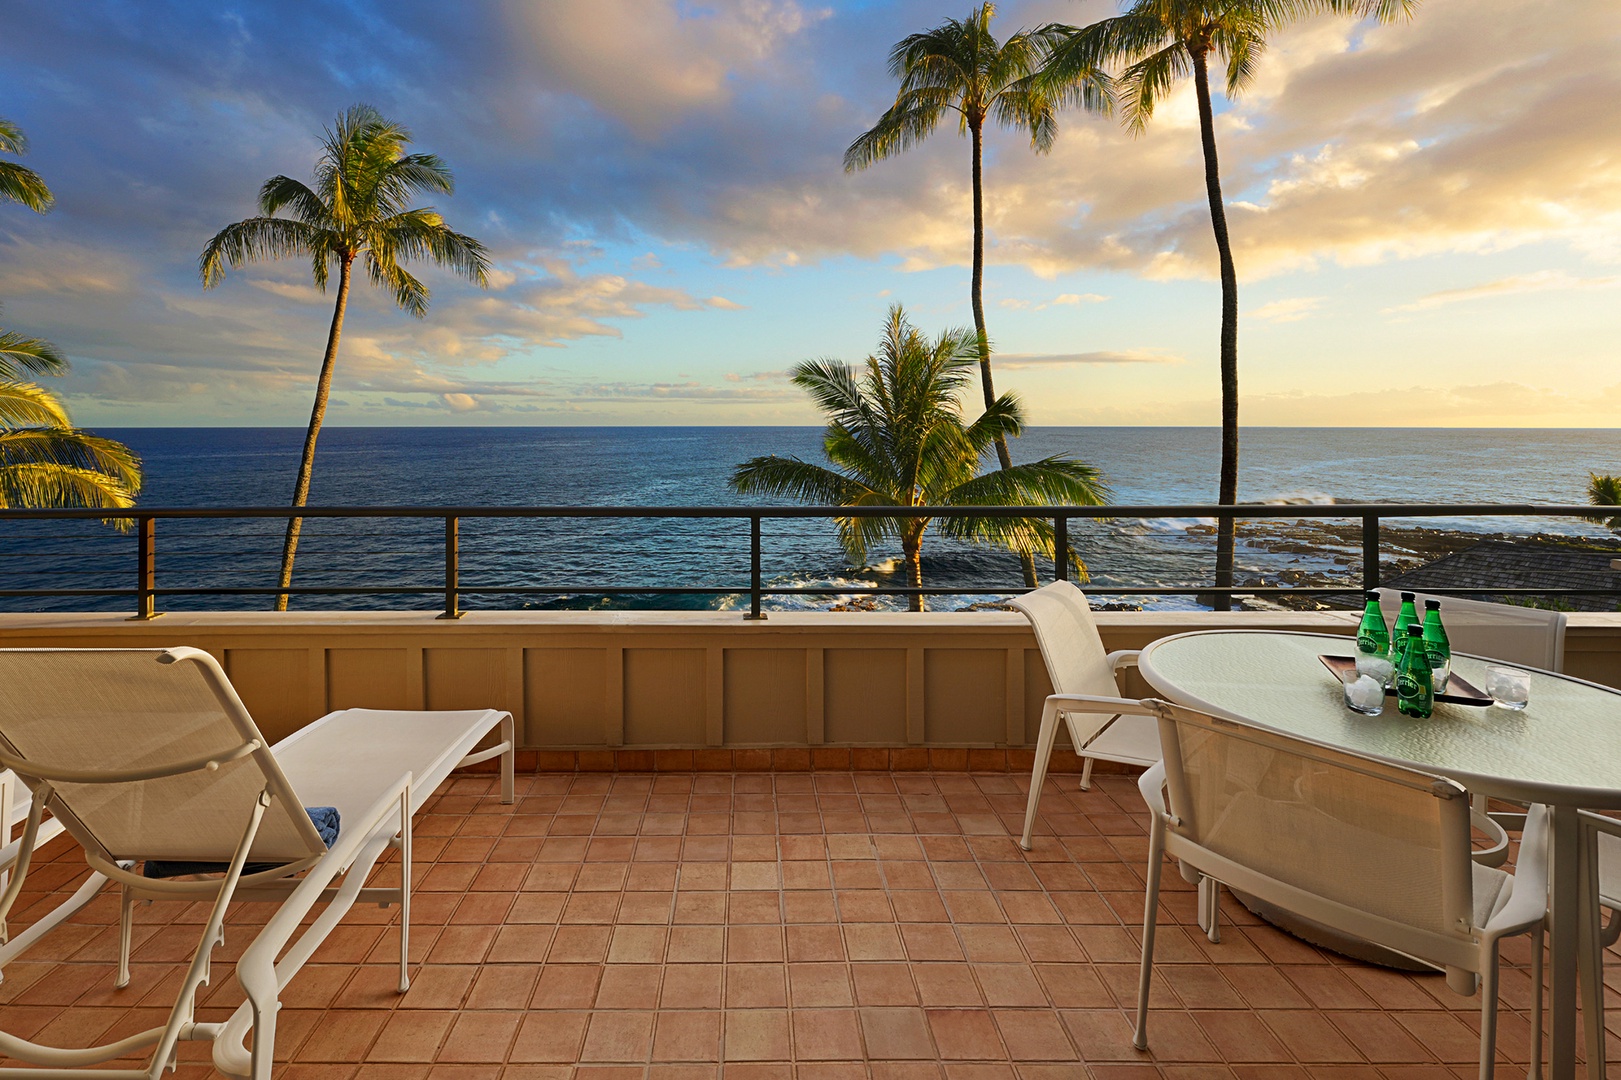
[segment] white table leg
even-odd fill
[[[1579,885],[1580,824],[1576,807],[1556,805],[1552,807],[1552,853],[1549,930],[1550,1032],[1548,1055],[1550,1080],[1574,1080],[1575,1069],[1577,997],[1577,964],[1580,898]]]
[[[1600,927],[1598,906],[1595,901],[1598,894],[1597,873],[1597,836],[1591,829],[1582,828],[1580,835],[1581,854],[1579,892],[1578,968],[1580,975],[1580,994],[1588,1080],[1606,1080],[1602,958],[1596,965],[1593,958],[1600,955],[1599,944]]]

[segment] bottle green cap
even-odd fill
[[[1401,592],[1400,597],[1403,602],[1413,602],[1416,598],[1416,594],[1412,592]]]
[[[1410,637],[1417,638],[1422,636],[1423,631],[1421,626],[1417,623],[1413,623],[1408,626],[1408,633]]]
[[[1427,599],[1425,602],[1426,609],[1431,610],[1438,610],[1441,606],[1440,600],[1434,599]]]
[[[1380,597],[1378,592],[1375,590],[1367,590],[1364,595],[1366,601],[1378,601]]]

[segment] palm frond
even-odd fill
[[[14,162],[0,162],[0,198],[18,203],[38,213],[46,213],[54,204],[54,197],[43,179],[34,171]]]
[[[1192,59],[1180,42],[1174,42],[1126,67],[1117,80],[1118,98],[1122,105],[1127,128],[1134,134],[1142,134],[1156,106],[1178,81],[1192,73]]]
[[[310,253],[322,255],[336,245],[333,234],[300,221],[271,217],[254,217],[227,226],[209,241],[199,259],[199,273],[205,288],[211,288],[223,280],[227,267],[238,268],[249,262]]]
[[[319,195],[302,182],[285,176],[278,175],[265,182],[260,191],[259,206],[261,214],[266,217],[273,216],[283,209],[289,209],[297,220],[314,227],[326,230],[332,229],[334,225],[329,208],[321,199]]]
[[[18,427],[43,427],[65,429],[72,427],[67,413],[55,396],[38,385],[22,382],[0,381],[0,431]]]
[[[28,149],[28,140],[18,124],[8,119],[0,118],[0,153],[19,155],[25,154]]]
[[[135,505],[135,494],[106,474],[95,470],[40,463],[7,464],[0,461],[0,508],[64,508],[123,509]],[[110,522],[121,529],[128,529],[127,521],[116,519]]]
[[[124,444],[71,427],[18,427],[0,430],[0,465],[50,465],[72,470],[87,470],[102,474],[133,495],[143,484],[140,458]]]
[[[383,258],[377,250],[371,249],[367,251],[365,263],[371,283],[392,291],[395,304],[414,317],[425,318],[431,293],[427,286],[394,260]]]
[[[67,359],[55,345],[42,339],[28,338],[14,332],[0,330],[0,380],[9,381],[19,380],[25,372],[32,374],[61,374],[67,370]]]
[[[843,160],[845,172],[854,172],[902,152],[923,141],[935,130],[941,117],[955,107],[941,95],[915,93],[900,100],[884,113],[873,127],[856,138],[845,151]]]

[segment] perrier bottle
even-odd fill
[[[1395,672],[1395,684],[1399,711],[1405,715],[1421,718],[1429,718],[1433,712],[1434,695],[1429,658],[1423,640],[1423,627],[1415,622],[1408,626],[1406,644]]]
[[[1432,671],[1432,683],[1436,693],[1444,693],[1450,680],[1451,659],[1450,644],[1440,616],[1440,600],[1429,599],[1425,602],[1426,610],[1422,625],[1422,637]]]
[[[1411,592],[1401,592],[1400,596],[1401,602],[1398,614],[1391,631],[1392,661],[1399,668],[1408,644],[1408,627],[1414,625],[1420,625],[1415,603],[1416,595]]]
[[[1358,652],[1364,655],[1388,656],[1390,652],[1390,637],[1385,621],[1377,591],[1371,590],[1365,593],[1366,606],[1357,633]]]

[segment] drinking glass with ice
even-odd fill
[[[1347,670],[1341,673],[1344,703],[1349,708],[1363,715],[1376,716],[1381,714],[1384,706],[1385,684],[1381,678],[1355,670]]]

